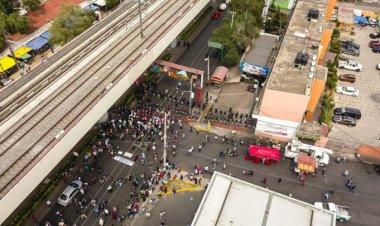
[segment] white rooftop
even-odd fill
[[[192,223],[192,226],[232,226],[236,225],[243,226],[295,226],[335,226],[336,222],[334,213],[316,208],[312,205],[249,183],[226,175],[218,172],[215,172],[212,178]]]

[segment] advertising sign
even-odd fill
[[[289,139],[293,138],[296,132],[298,124],[295,122],[288,121],[271,118],[267,117],[259,116],[253,116],[258,119],[257,120],[257,124],[256,126],[255,133],[260,133],[267,134],[273,136]]]
[[[240,65],[241,72],[242,71],[253,75],[257,75],[267,77],[269,73],[269,68],[257,65],[251,64],[245,62],[241,62]]]

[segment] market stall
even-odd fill
[[[247,156],[245,158],[246,160],[250,160],[254,162],[255,163],[261,163],[266,165],[270,165],[273,163],[275,163],[280,160],[280,152],[278,149],[274,148],[267,147],[254,145],[250,145]]]

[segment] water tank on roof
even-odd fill
[[[310,9],[307,16],[309,20],[310,19],[318,19],[319,15],[319,10],[317,9]]]
[[[309,59],[309,55],[306,53],[298,52],[295,59],[294,63],[297,65],[303,65],[303,66],[307,65]]]

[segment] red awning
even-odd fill
[[[249,152],[249,156],[254,157],[258,157],[275,160],[278,161],[280,160],[280,152],[278,149],[265,147],[261,146],[250,145]]]
[[[304,154],[298,154],[298,169],[302,170],[303,171],[313,173],[315,172],[316,160],[314,157],[308,156]]]
[[[211,78],[212,81],[219,82],[224,82],[226,76],[228,72],[228,68],[222,66],[218,66],[220,67],[217,67],[214,73]]]

